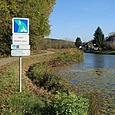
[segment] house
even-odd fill
[[[83,43],[82,49],[87,50],[98,50],[98,48],[94,42],[94,40],[91,40],[85,43]]]
[[[106,41],[108,48],[113,49],[115,49],[115,36],[110,36],[106,38]]]

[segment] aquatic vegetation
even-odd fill
[[[106,103],[106,107],[105,108],[111,107],[112,108],[108,110],[109,112],[107,113],[113,113],[113,110],[115,110],[115,69],[113,68],[94,68],[96,69],[89,68],[79,67],[73,64],[73,65],[63,70],[59,71],[59,73],[57,73],[67,78],[71,82],[78,87],[79,90],[78,91],[79,93],[94,92],[101,92],[104,96],[104,102],[102,103]],[[102,109],[103,111],[106,109]],[[115,115],[115,112],[114,113]]]

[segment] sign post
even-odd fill
[[[20,92],[22,92],[22,57],[20,55],[19,60],[20,65],[19,63],[20,67],[20,75],[19,79],[20,85]]]
[[[12,51],[11,49],[11,55],[14,56],[19,56],[19,72],[20,70],[19,75],[19,89],[21,93],[22,91],[22,56],[28,56],[30,55],[30,51],[29,38],[29,19],[27,18],[12,18],[12,34],[13,34],[11,38],[12,38],[12,42],[11,47]]]

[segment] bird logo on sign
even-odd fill
[[[27,33],[27,26],[24,22],[19,19],[16,19],[15,22],[18,26],[18,28],[17,32],[18,32],[21,33],[19,32],[23,33]]]

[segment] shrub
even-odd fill
[[[84,98],[81,96],[77,96],[73,93],[69,93],[71,94],[57,92],[55,100],[53,101],[52,102],[50,105],[46,106],[46,110],[43,115],[47,115],[45,114],[50,115],[88,115],[88,107],[89,109],[88,99]]]

